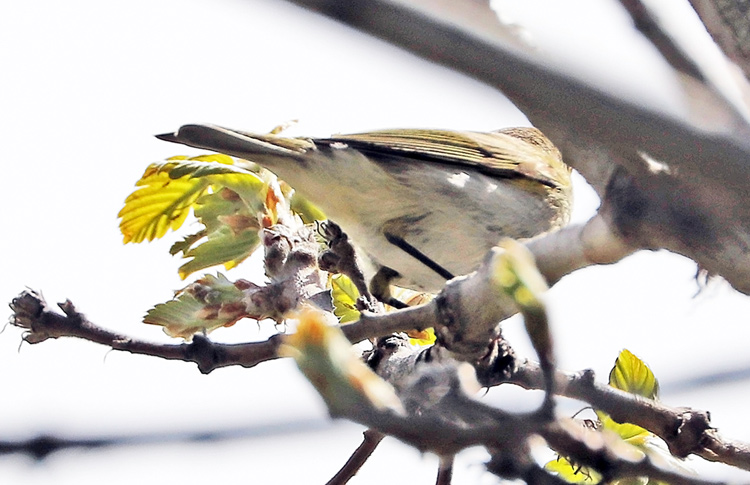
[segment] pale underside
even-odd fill
[[[331,220],[336,221],[374,263],[394,269],[402,275],[394,284],[422,291],[437,291],[445,285],[445,279],[406,252],[386,240],[385,231],[401,238],[455,275],[467,274],[477,267],[488,250],[504,237],[527,238],[561,225],[565,219],[538,193],[530,193],[522,188],[522,184],[486,176],[468,168],[411,160],[398,160],[393,157],[385,157],[372,164],[360,154],[353,155],[351,150],[330,148],[325,155],[326,163],[317,163],[317,156],[305,161],[305,170],[301,170],[289,160],[268,161],[267,165],[303,195],[321,207]],[[341,169],[331,173],[329,162],[334,161]],[[366,276],[371,277],[376,267],[366,269]]]

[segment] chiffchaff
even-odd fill
[[[563,163],[559,150],[536,128],[511,128],[488,133],[408,129],[388,130],[318,139],[285,137],[274,134],[251,134],[210,125],[183,125],[176,133],[157,136],[162,139],[243,158],[267,168],[320,208],[348,234],[378,268],[382,268],[395,284],[416,290],[433,292],[441,289],[447,278],[475,270],[487,252],[503,237],[519,239],[530,238],[560,227],[568,222],[571,203],[570,169]]]

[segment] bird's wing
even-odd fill
[[[339,135],[324,139],[316,139],[314,143],[344,143],[350,147],[372,156],[383,155],[397,155],[422,161],[430,161],[452,165],[468,167],[493,177],[533,179],[551,187],[559,187],[561,178],[559,170],[567,171],[556,148],[543,134],[534,128],[513,128],[489,133],[415,129],[384,130],[366,133]]]

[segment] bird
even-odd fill
[[[366,256],[365,272],[375,296],[388,298],[386,287],[391,284],[418,291],[436,293],[454,276],[468,274],[477,268],[488,251],[503,238],[528,239],[560,228],[568,223],[572,203],[571,170],[563,161],[560,152],[542,132],[532,127],[513,127],[490,132],[458,131],[431,129],[390,129],[354,134],[337,134],[327,138],[286,137],[275,133],[263,134],[244,132],[208,124],[186,124],[173,133],[157,135],[159,139],[246,159],[268,169],[321,209],[331,221],[335,221]]]

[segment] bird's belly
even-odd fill
[[[532,193],[507,180],[502,181],[476,173],[470,175],[463,171],[458,170],[454,172],[437,172],[431,177],[421,176],[419,185],[407,187],[413,192],[399,197],[376,197],[368,204],[352,203],[349,207],[357,207],[354,211],[331,216],[367,254],[375,263],[395,269],[401,276],[394,284],[421,291],[437,292],[445,285],[445,279],[413,256],[385,239],[385,231],[398,237],[456,276],[470,273],[477,268],[488,251],[504,237],[529,238],[550,229],[556,214],[544,197],[537,193]]]

